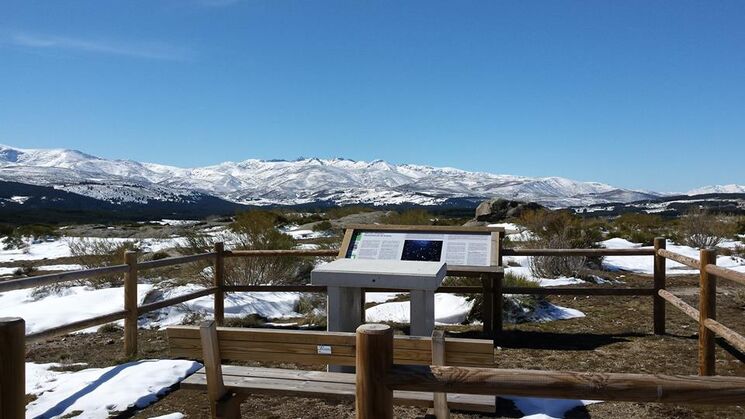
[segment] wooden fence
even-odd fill
[[[327,287],[307,285],[274,285],[230,286],[225,284],[225,258],[294,256],[299,257],[336,257],[339,250],[225,250],[223,243],[217,243],[213,252],[138,262],[136,252],[126,252],[123,264],[99,268],[31,277],[0,282],[0,293],[114,274],[124,274],[124,309],[25,335],[25,341],[30,343],[124,319],[124,353],[133,358],[137,353],[137,318],[143,314],[209,295],[214,295],[214,319],[221,325],[224,321],[224,294],[230,292],[325,292]],[[699,375],[714,375],[714,336],[720,336],[738,350],[745,353],[745,337],[716,321],[716,278],[720,277],[745,285],[745,274],[716,266],[716,253],[712,250],[702,250],[699,260],[665,250],[665,239],[657,238],[652,248],[608,249],[503,249],[504,256],[649,256],[654,258],[653,286],[649,288],[617,288],[583,287],[561,288],[505,287],[498,286],[495,290],[499,294],[576,295],[587,296],[651,296],[653,300],[653,330],[655,334],[665,334],[665,302],[669,303],[691,317],[699,323]],[[191,263],[210,260],[213,264],[213,285],[199,291],[161,301],[139,305],[137,299],[137,284],[139,271]],[[667,258],[699,270],[701,287],[699,309],[694,308],[665,289],[666,285],[665,265]],[[23,383],[17,373],[20,367],[12,365],[16,349],[8,334],[18,332],[18,322],[14,320],[0,321],[0,391],[4,396]],[[436,292],[445,293],[482,293],[484,288],[476,286],[442,286]],[[14,405],[3,398],[0,402],[0,419],[17,416],[4,415],[5,410],[12,411]],[[501,323],[501,310],[494,321]],[[373,289],[379,292],[396,290]]]
[[[599,373],[436,366],[393,366],[393,331],[388,325],[366,324],[357,328],[356,343],[356,414],[358,419],[393,419],[393,390],[507,396],[616,401],[733,405],[745,403],[745,377],[714,377],[615,373]]]

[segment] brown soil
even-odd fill
[[[651,335],[652,304],[649,297],[550,297],[553,303],[581,310],[586,314],[584,318],[538,324],[507,325],[495,351],[495,365],[499,368],[523,368],[527,369],[676,374],[697,374],[697,325],[674,307],[667,307],[667,333],[664,337]],[[85,363],[92,367],[103,367],[126,361],[122,356],[122,336],[120,330],[86,335],[72,335],[29,346],[28,361],[40,362]],[[701,406],[604,402],[573,410],[566,417],[575,418],[745,418],[745,410],[737,406]],[[334,403],[311,399],[256,396],[248,399],[242,406],[243,418],[345,418],[355,416],[352,403]],[[209,418],[208,404],[203,393],[175,388],[170,394],[135,416],[145,418],[181,411],[191,418]],[[738,331],[745,331],[745,316],[733,297],[733,288],[721,281],[718,290],[718,318],[726,325]],[[168,358],[167,342],[162,331],[141,330],[140,335],[140,358]],[[717,374],[745,376],[745,365],[736,357],[744,358],[720,341],[717,350]],[[692,305],[697,305],[696,279],[691,277],[668,278],[668,288]],[[500,399],[498,417],[521,417],[510,401]],[[396,407],[395,416],[403,418],[423,417],[424,409]],[[626,276],[626,286],[646,287],[650,285],[650,278]],[[450,335],[473,336],[476,331],[467,327],[448,328]],[[453,418],[468,418],[481,416],[456,413]],[[311,369],[323,369],[321,365]]]

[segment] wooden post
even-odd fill
[[[25,321],[21,318],[0,318],[0,419],[23,419],[25,415]]]
[[[496,340],[502,332],[503,328],[503,285],[504,273],[499,273],[497,274],[492,274],[492,311],[493,339]]]
[[[666,258],[657,254],[658,250],[666,248],[666,239],[658,237],[654,239],[654,247],[655,251],[654,260],[654,282],[653,309],[653,316],[654,334],[659,335],[665,334],[666,323],[665,300],[659,295],[659,291],[665,289],[666,285]]]
[[[387,373],[393,366],[393,331],[390,326],[379,324],[365,324],[357,327],[356,334],[356,419],[393,419],[393,391],[385,383],[385,377]]]
[[[496,342],[503,329],[503,292],[504,272],[496,274],[493,281],[493,301],[492,305],[494,330],[493,335],[493,340],[496,347]],[[499,231],[497,266],[503,267],[503,252],[505,235],[506,235],[505,231]]]
[[[432,365],[444,366],[446,361],[445,354],[445,343],[444,332],[441,330],[435,330],[432,334],[431,342],[432,346]],[[434,401],[433,405],[434,409],[434,416],[438,419],[448,419],[450,416],[447,401],[447,393],[434,393]]]
[[[699,375],[706,376],[715,375],[715,334],[705,326],[705,319],[716,319],[716,277],[708,273],[705,268],[708,264],[716,264],[716,250],[712,249],[702,249],[700,252],[700,286],[699,309]]]
[[[224,325],[224,285],[224,242],[219,242],[214,244],[214,250],[216,254],[215,259],[213,276],[214,284],[217,289],[214,296],[214,319],[218,325]]]
[[[483,328],[483,332],[489,336],[494,336],[494,308],[493,303],[494,301],[493,278],[486,274],[482,274],[480,277],[482,284],[483,291],[482,296],[482,308]]]
[[[220,351],[216,325],[216,321],[205,321],[200,324],[200,338],[207,383],[207,394],[210,405],[211,412],[214,419],[235,419],[240,418],[240,405],[242,398],[236,396],[227,390],[224,384],[221,364],[222,360]]]
[[[124,348],[126,357],[134,357],[137,355],[138,321],[138,315],[137,304],[138,306],[137,287],[138,276],[137,267],[137,253],[133,251],[126,251],[124,255],[124,261],[128,266],[128,270],[125,274],[124,289],[124,308],[127,312],[124,322]]]

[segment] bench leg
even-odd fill
[[[245,400],[245,396],[236,395],[228,392],[222,399],[215,402],[211,402],[211,410],[213,419],[238,419],[241,417],[240,406],[241,402]]]

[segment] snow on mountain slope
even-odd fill
[[[21,149],[0,145],[0,180],[49,186],[112,202],[143,202],[150,199],[180,199],[195,191],[243,204],[301,204],[325,201],[340,204],[405,204],[437,205],[451,198],[478,199],[497,197],[534,201],[553,207],[561,207],[654,198],[660,194],[616,188],[602,183],[576,181],[558,177],[533,178],[408,164],[396,165],[380,160],[368,162],[343,159],[302,158],[294,161],[252,159],[197,168],[184,168],[125,160],[108,160],[72,150],[56,149]]]
[[[697,195],[717,193],[745,193],[745,185],[731,184],[725,185],[716,185],[706,186],[694,189],[685,193],[688,195]]]

